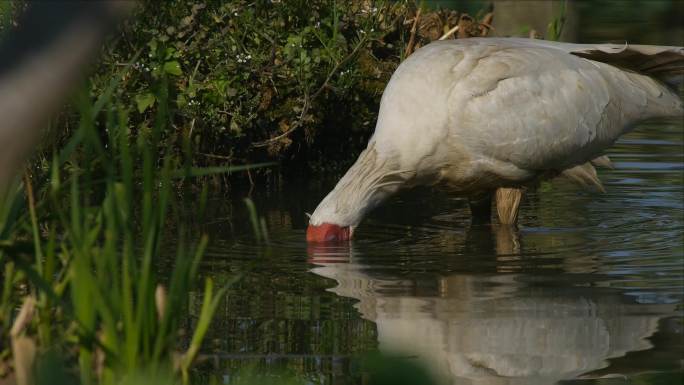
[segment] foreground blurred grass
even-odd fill
[[[180,213],[178,195],[188,200],[187,181],[197,175],[234,172],[239,167],[192,168],[189,162],[189,151],[180,157],[167,150],[158,140],[170,121],[166,78],[159,79],[156,96],[159,103],[152,129],[145,135],[131,136],[129,111],[111,96],[120,76],[115,76],[105,91],[93,102],[82,92],[76,98],[80,118],[78,128],[63,148],[53,153],[49,168],[27,169],[22,180],[3,193],[0,203],[0,264],[2,268],[2,294],[0,298],[1,376],[10,374],[18,384],[32,383],[34,363],[46,361],[49,367],[58,359],[66,377],[77,369],[80,384],[117,384],[138,373],[160,378],[171,378],[178,373],[187,384],[191,367],[225,287],[216,290],[211,279],[205,279],[201,312],[195,325],[181,325],[185,318],[189,293],[196,290],[197,268],[207,243],[207,236],[186,231]],[[160,279],[156,274],[161,252],[170,253],[164,241],[172,230],[177,231],[174,267],[166,280]],[[206,200],[206,189],[200,196],[195,215],[202,216]],[[36,381],[46,375],[39,370]],[[17,315],[16,310],[21,302],[22,310]]]

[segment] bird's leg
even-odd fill
[[[516,224],[519,210],[519,206],[521,201],[523,190],[519,188],[498,188],[495,194],[497,214],[498,214],[499,222],[506,225]]]
[[[492,194],[488,193],[486,194],[468,198],[471,214],[472,225],[480,225],[487,224],[491,223],[491,216]]]

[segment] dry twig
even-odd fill
[[[439,40],[445,40],[451,37],[454,33],[458,31],[459,27],[459,25],[456,25],[438,39]]]
[[[493,20],[493,14],[494,13],[491,12],[487,13],[479,24],[480,29],[481,33],[481,36],[486,37],[489,31],[494,29],[491,24],[492,24]]]
[[[410,38],[406,49],[405,58],[406,58],[411,55],[414,49],[415,45],[415,39],[417,30],[417,26],[420,19],[421,11],[419,7],[416,13],[416,14],[416,15],[413,21],[413,25],[412,25]]]
[[[35,298],[28,296],[25,300],[18,315],[13,324],[10,331],[11,346],[13,359],[14,373],[17,385],[30,385],[32,381],[31,375],[37,348],[34,339],[23,333],[30,323],[35,311]]]

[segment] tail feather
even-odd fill
[[[603,62],[611,65],[657,78],[675,89],[682,86],[684,82],[684,47],[645,45],[624,45],[604,44],[586,47],[571,52],[574,54],[591,60]]]

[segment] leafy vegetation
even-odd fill
[[[331,162],[321,162],[333,148],[338,153],[359,153],[373,129],[380,97],[388,78],[408,51],[438,38],[459,22],[459,13],[455,11],[426,11],[418,19],[417,31],[413,24],[418,8],[413,1],[268,1],[252,2],[238,0],[227,2],[173,1],[160,8],[155,2],[144,3],[122,27],[120,34],[106,45],[91,80],[90,98],[94,98],[106,89],[112,76],[127,62],[133,63],[113,91],[118,100],[132,110],[129,117],[133,136],[149,132],[159,104],[156,85],[161,77],[168,77],[170,108],[174,110],[173,118],[158,138],[177,152],[182,152],[182,138],[187,137],[194,154],[193,164],[203,166],[278,161],[320,171],[331,168]],[[53,136],[59,137],[69,127],[75,127],[77,117],[67,109],[55,120]],[[480,34],[482,30],[476,28],[465,34]],[[56,140],[58,147],[64,140]]]
[[[0,3],[0,37],[12,30],[15,26],[17,17],[23,10],[25,3],[18,1],[4,1]]]
[[[53,154],[47,174],[39,167],[26,171],[22,183],[18,183],[4,195],[0,213],[0,260],[4,268],[0,322],[3,326],[2,344],[3,371],[7,374],[11,365],[18,384],[31,383],[32,369],[44,352],[56,349],[64,366],[77,365],[80,384],[117,384],[136,373],[165,377],[180,371],[184,383],[189,381],[189,372],[225,287],[215,291],[211,278],[205,280],[202,309],[194,325],[184,325],[188,295],[194,291],[198,265],[207,243],[207,236],[189,233],[184,227],[175,195],[183,191],[186,179],[207,172],[232,172],[237,168],[197,169],[157,143],[170,118],[167,107],[166,77],[161,76],[157,87],[155,116],[150,130],[144,135],[130,135],[129,109],[110,97],[120,78],[116,76],[93,104],[84,92],[76,97],[80,120],[77,129],[63,148]],[[169,274],[162,278],[156,277],[160,255],[172,251],[162,246],[174,222],[177,244],[175,263]],[[188,348],[178,342],[178,333],[190,326],[185,342]],[[206,192],[200,195],[199,216],[206,200]],[[22,300],[22,311],[16,316],[12,313]],[[97,130],[95,121],[103,122],[104,132]],[[125,66],[120,72],[125,73],[131,66]],[[166,154],[160,160],[156,153]],[[10,351],[14,360],[9,363]]]

